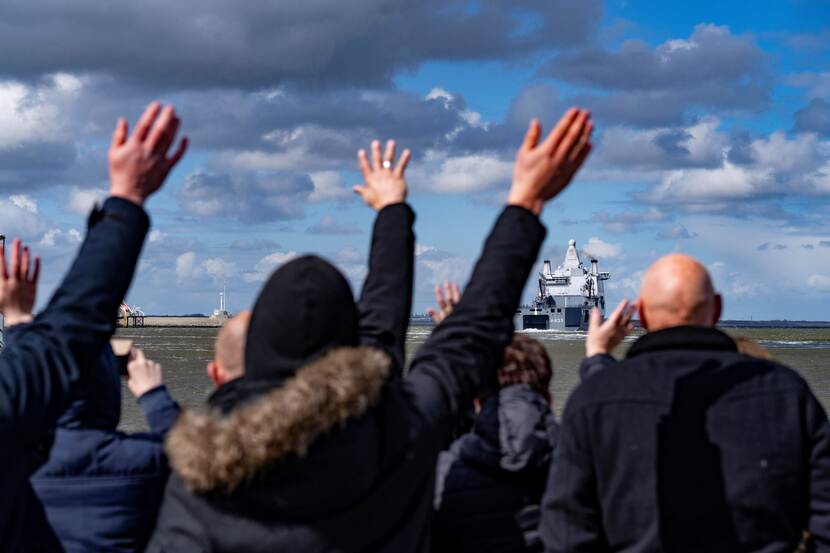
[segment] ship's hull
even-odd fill
[[[517,310],[514,319],[514,328],[519,331],[524,330],[583,331],[587,330],[590,313],[590,307],[571,307],[558,309],[554,308],[543,308],[523,307]]]

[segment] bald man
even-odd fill
[[[805,530],[810,531],[816,551],[830,551],[830,427],[824,410],[799,374],[771,360],[751,358],[738,352],[734,340],[716,328],[723,305],[704,266],[689,256],[673,254],[659,259],[644,275],[639,301],[632,307],[624,300],[603,324],[598,313],[592,315],[581,384],[570,397],[561,423],[560,440],[543,502],[542,533],[547,552],[615,551],[794,552]],[[631,329],[631,317],[636,306],[646,333],[633,343],[623,360],[617,361],[609,354]]]
[[[228,382],[244,375],[244,357],[246,336],[251,316],[251,311],[243,311],[224,323],[215,340],[214,353],[214,359],[207,364],[207,375],[218,389]]]

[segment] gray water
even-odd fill
[[[212,357],[214,340],[217,332],[216,328],[142,328],[119,330],[119,336],[131,338],[143,349],[149,357],[162,364],[165,382],[174,397],[185,407],[202,406],[212,390],[212,384],[205,374],[205,366]],[[731,334],[745,336],[758,342],[765,347],[780,361],[799,371],[810,384],[814,392],[826,408],[830,408],[830,328],[813,329],[805,328],[723,328]],[[555,410],[560,416],[568,396],[578,382],[578,367],[584,352],[585,333],[561,333],[540,331],[529,333],[544,344],[554,363],[553,393]],[[123,391],[122,430],[133,431],[146,429],[144,417],[125,385]],[[431,327],[415,326],[409,331],[406,346],[409,359],[431,332]],[[621,355],[636,337],[629,337],[616,353]]]

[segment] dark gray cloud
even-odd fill
[[[234,240],[230,245],[230,250],[241,251],[273,251],[281,249],[282,246],[278,243],[270,239],[262,238],[256,239],[242,239]]]
[[[304,214],[304,206],[314,189],[313,183],[307,175],[283,173],[230,175],[197,171],[187,176],[179,194],[180,204],[186,213],[203,218],[220,217],[234,217],[244,223],[253,223],[302,218]]]
[[[821,240],[823,241],[819,241],[818,246],[824,248],[830,248],[830,240]]]
[[[783,244],[774,244],[769,242],[765,242],[756,248],[758,251],[781,250],[787,249],[787,246]]]
[[[360,0],[352,3],[335,0],[310,0],[303,2],[230,3],[219,0],[165,2],[161,0],[117,4],[104,9],[95,0],[79,0],[72,2],[11,0],[0,5],[0,50],[17,54],[0,58],[0,74],[17,78],[33,78],[56,71],[111,74],[143,86],[174,88],[229,87],[251,89],[282,82],[299,82],[315,85],[384,85],[402,69],[412,69],[427,60],[513,59],[547,47],[570,46],[585,41],[593,32],[602,14],[600,0],[496,0],[471,4],[465,0]]]
[[[585,221],[587,223],[601,223],[606,231],[610,233],[628,233],[637,232],[641,229],[643,225],[647,225],[665,221],[669,218],[666,214],[659,210],[653,207],[645,211],[634,211],[628,210],[614,213],[610,212],[597,212],[593,214],[591,218]]]
[[[830,101],[819,98],[813,98],[807,105],[796,112],[794,116],[796,130],[802,132],[814,132],[825,137],[830,137]]]
[[[667,41],[654,48],[639,40],[624,41],[616,52],[592,48],[563,53],[556,57],[543,68],[541,73],[573,84],[590,87],[602,92],[577,94],[576,99],[594,110],[598,117],[612,123],[624,123],[645,126],[658,126],[681,123],[687,110],[696,107],[724,110],[758,111],[768,105],[772,83],[768,57],[749,35],[733,35],[728,28],[711,25],[697,25],[688,39]]]

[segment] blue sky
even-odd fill
[[[0,233],[23,236],[45,258],[41,305],[47,300],[78,246],[88,208],[106,193],[106,146],[117,115],[135,120],[147,102],[156,98],[176,104],[193,147],[149,207],[154,223],[128,302],[158,315],[212,311],[222,285],[227,285],[231,310],[249,308],[269,272],[298,253],[317,252],[336,262],[358,290],[363,278],[373,215],[349,190],[357,181],[354,152],[374,138],[395,138],[416,153],[408,171],[411,202],[418,214],[415,310],[432,306],[432,285],[447,278],[464,282],[509,188],[513,156],[529,117],[540,117],[546,129],[573,103],[591,108],[597,120],[596,150],[574,183],[542,215],[549,232],[542,256],[558,263],[571,237],[610,271],[609,300],[635,296],[642,271],[658,256],[675,250],[690,253],[706,264],[726,299],[726,318],[827,320],[830,306],[830,12],[825,1],[790,1],[742,3],[574,0],[438,1],[370,0],[348,3],[326,0],[276,3],[148,0],[104,11],[92,0],[67,3],[11,1],[0,7],[0,49],[19,53],[0,60]]]

